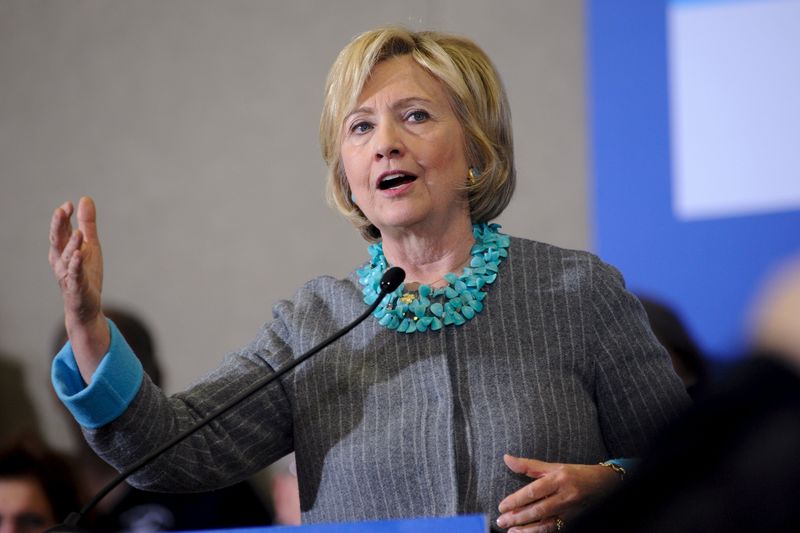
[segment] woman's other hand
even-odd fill
[[[49,261],[60,288],[64,305],[65,325],[81,375],[86,383],[90,383],[93,374],[109,347],[110,335],[101,306],[101,298],[103,275],[103,264],[100,244],[97,233],[95,204],[90,197],[81,197],[77,211],[78,230],[73,230],[70,220],[74,210],[72,202],[66,202],[53,212],[50,229]]]
[[[560,464],[504,455],[504,461],[511,470],[534,479],[535,480],[502,500],[499,505],[500,516],[497,522],[500,527],[509,528],[510,533],[554,532],[562,530],[569,521],[599,498],[609,492],[620,480],[619,475],[610,468],[600,465]]]

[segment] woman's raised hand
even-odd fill
[[[100,244],[97,233],[95,204],[90,197],[81,197],[77,211],[78,230],[73,230],[70,220],[74,210],[72,202],[66,202],[54,211],[51,222],[50,235],[49,261],[60,288],[64,304],[65,324],[82,377],[87,384],[110,345],[110,334],[101,306],[101,298],[103,275],[103,264]]]

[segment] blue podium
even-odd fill
[[[203,533],[344,533],[485,533],[489,530],[485,515],[466,515],[462,516],[439,518],[426,518],[345,523],[308,525],[300,526],[278,526],[204,531]]]

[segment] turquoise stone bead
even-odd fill
[[[455,323],[454,316],[453,318],[453,313],[450,313],[445,315],[443,322],[444,325],[450,325]]]
[[[482,302],[476,300],[470,304],[470,308],[471,307],[477,312],[481,312],[483,309],[483,303],[480,303]]]
[[[493,283],[496,279],[497,278],[497,274],[494,274],[487,276],[486,281],[489,284]]]
[[[416,321],[416,331],[421,332],[422,332],[426,331],[428,326],[421,320],[417,320],[419,321]]]
[[[482,301],[486,298],[486,294],[488,294],[484,292],[480,292],[474,295],[477,301]]]
[[[497,264],[493,263],[487,263],[486,267],[488,271],[495,272],[495,274],[498,270],[498,268]]]
[[[397,329],[401,332],[406,332],[408,328],[408,327],[412,325],[412,321],[407,318],[404,318]]]
[[[431,313],[437,317],[441,317],[443,312],[443,306],[441,303],[437,302],[432,304],[431,303],[430,309]]]
[[[437,331],[441,329],[442,329],[443,325],[441,320],[438,318],[434,317],[430,327],[432,331]]]
[[[470,266],[473,267],[482,267],[486,264],[483,258],[479,256],[473,256],[470,262]]]
[[[467,320],[471,319],[475,316],[475,312],[471,306],[467,305],[466,305],[462,307],[460,311]]]
[[[467,290],[467,286],[466,285],[463,281],[459,280],[457,280],[454,284],[454,288],[459,294],[462,293]]]
[[[424,285],[420,285],[419,290],[418,289],[419,294],[422,299],[426,299],[431,293],[431,287],[427,285],[423,284]]]
[[[387,313],[387,314],[380,318],[379,323],[380,325],[385,326],[389,326],[392,321],[393,316],[392,315]]]
[[[443,278],[451,284],[455,283],[458,279],[458,278],[455,274],[451,272],[444,275]]]
[[[388,327],[391,329],[396,329],[400,326],[400,321],[397,316],[393,315],[391,315],[392,317],[390,323]]]
[[[463,325],[466,321],[464,317],[460,314],[460,313],[457,312],[453,313],[453,317],[454,323],[458,326]]]
[[[424,324],[426,326],[424,327],[429,327],[432,323],[434,319],[434,317],[423,317],[419,319],[419,322]]]
[[[457,297],[459,293],[452,287],[448,285],[445,289],[445,296],[451,299]]]

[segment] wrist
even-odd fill
[[[108,323],[106,318],[101,311],[91,321],[75,324],[66,319],[65,323],[74,356],[82,377],[86,383],[90,383],[93,374],[110,347],[111,337]]]
[[[627,474],[626,469],[621,465],[619,461],[612,460],[608,460],[599,463],[599,466],[602,466],[612,471],[616,474],[620,481],[624,480]]]

